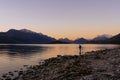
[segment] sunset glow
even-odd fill
[[[24,28],[29,29],[36,32],[40,32],[47,35],[54,37],[57,39],[59,38],[63,38],[67,37],[71,39],[75,39],[77,38],[84,37],[88,39],[90,39],[98,35],[104,34],[115,35],[119,33],[120,29],[120,5],[119,6],[120,2],[119,0],[11,0],[1,0],[0,3],[0,32],[4,32],[10,29],[22,29]]]

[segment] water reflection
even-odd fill
[[[47,49],[47,47],[37,46],[28,46],[14,45],[0,45],[0,54],[4,54],[12,56],[23,56],[21,57],[29,56],[38,52],[41,53]]]
[[[82,53],[83,55],[86,52],[94,50],[98,50],[105,49],[116,48],[120,46],[118,45],[113,45],[91,44],[85,44],[81,45],[82,47],[81,51],[79,51],[79,45],[77,44],[28,44],[30,45],[26,44],[20,44],[22,45],[15,44],[17,45],[0,45],[0,74],[6,72],[14,70],[20,68],[24,65],[33,65],[38,64],[38,62],[42,59],[47,59],[52,57],[56,57],[58,55],[78,55]]]
[[[38,46],[32,45],[34,46],[30,45],[0,45],[0,75],[3,73],[5,73],[9,71],[16,70],[14,69],[19,69],[21,67],[25,64],[28,65],[32,65],[36,64],[40,61],[40,57],[39,57],[42,52],[43,54],[45,50],[46,52],[48,48],[46,47],[48,46]]]

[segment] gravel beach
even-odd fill
[[[12,78],[11,79],[10,74],[12,77],[14,74],[14,72],[10,72],[8,73],[9,75],[3,75],[1,79],[0,80],[120,80],[120,48],[116,48],[118,49],[109,49],[96,51],[88,52],[83,55],[76,55],[72,56],[66,55],[63,56],[59,55],[56,57],[51,58],[43,61],[38,65],[30,66],[28,68],[27,64],[25,67],[28,69],[24,70],[17,71],[18,75]]]

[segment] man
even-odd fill
[[[79,43],[79,50],[80,50],[79,54],[81,55],[81,51],[82,47]]]

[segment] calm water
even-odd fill
[[[9,71],[18,70],[24,65],[33,65],[38,64],[39,61],[45,59],[52,57],[54,57],[58,55],[78,55],[79,53],[79,51],[78,46],[80,45],[74,44],[28,44],[30,45],[22,44],[11,45],[13,44],[10,45],[2,44],[0,46],[0,74],[5,73]],[[105,49],[116,48],[120,46],[118,45],[113,45],[109,44],[105,45],[101,44],[85,44],[81,46],[83,47],[82,51],[83,53],[86,52],[94,50],[94,51],[97,50]]]

